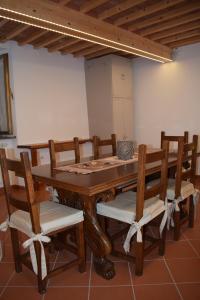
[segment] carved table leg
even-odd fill
[[[96,201],[101,198],[103,201],[107,201],[107,197],[112,197],[112,193],[99,194],[99,196],[88,196],[80,195],[63,190],[57,190],[60,202],[60,203],[65,204],[72,207],[84,210],[84,225],[85,237],[90,248],[92,249],[94,257],[94,263],[95,271],[105,279],[112,279],[115,275],[114,264],[105,257],[110,254],[111,250],[111,246],[110,242],[108,238],[103,231],[97,219],[96,212]]]
[[[105,279],[112,279],[115,275],[114,264],[109,260],[105,257],[111,252],[111,246],[110,242],[105,234],[102,230],[98,222],[96,215],[96,197],[94,196],[89,197],[85,196],[82,196],[84,208],[84,224],[86,239],[89,245],[93,252],[94,256],[94,265],[95,271]]]

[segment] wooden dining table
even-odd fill
[[[96,203],[100,200],[106,201],[112,199],[114,196],[114,192],[115,188],[122,184],[126,183],[133,180],[137,180],[138,168],[138,163],[136,160],[135,162],[119,166],[93,173],[87,174],[81,174],[52,170],[51,165],[44,165],[33,167],[32,170],[33,177],[36,182],[41,182],[53,187],[57,190],[60,202],[75,207],[83,209],[84,213],[84,227],[86,240],[93,253],[93,260],[95,271],[106,279],[112,279],[115,275],[114,263],[108,259],[108,256],[111,252],[111,244],[108,237],[102,229],[98,220],[96,213]],[[160,171],[160,164],[148,164],[147,174],[151,175]],[[175,156],[169,157],[169,168],[175,166],[177,160]]]

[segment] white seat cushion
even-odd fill
[[[191,195],[195,194],[195,190],[194,185],[190,182],[186,181],[182,181],[181,184],[181,190],[180,195],[182,199],[183,200],[187,198]],[[170,200],[174,200],[175,198],[175,179],[168,179],[167,196],[168,199]],[[147,188],[150,188],[157,183],[159,183],[160,180],[158,179],[152,181],[147,184]]]
[[[181,184],[181,190],[180,195],[182,199],[183,200],[187,198],[195,193],[195,189],[193,184],[190,182],[186,181],[182,181]],[[169,200],[174,200],[175,198],[175,179],[169,179],[168,181],[167,196]]]
[[[40,221],[41,229],[42,233],[47,234],[54,231],[76,224],[83,221],[83,212],[80,210],[65,206],[52,201],[45,201],[40,204]],[[29,236],[33,235],[32,234],[32,225],[29,213],[21,210],[17,210],[11,215],[10,222],[11,226],[23,232]]]
[[[115,199],[111,201],[107,202],[103,202],[97,203],[97,212],[100,216],[101,215],[121,221],[130,224],[132,224],[135,219],[136,213],[136,193],[132,192],[133,191],[129,191],[124,193],[117,195]],[[151,219],[155,218],[157,216],[162,212],[165,210],[165,203],[157,197],[154,197],[149,199],[144,202],[144,206],[143,217],[151,215]]]

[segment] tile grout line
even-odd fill
[[[181,300],[184,300],[182,295],[177,285],[170,269],[164,256],[164,262],[167,269],[172,280],[177,291],[179,295]]]
[[[2,290],[0,294],[0,298],[1,298],[5,291],[8,286],[9,283],[13,277],[15,273],[15,271],[13,271],[8,280],[6,284]]]
[[[172,282],[162,282],[160,283],[147,283],[137,284],[133,284],[134,287],[140,286],[157,286],[170,285],[174,285],[174,283]],[[88,287],[88,285],[58,285],[52,285],[51,288],[65,288],[63,287],[70,288],[79,288]],[[90,287],[100,288],[104,287],[108,288],[106,287],[130,287],[133,285],[129,284],[123,284],[119,285],[90,285]],[[37,286],[35,285],[9,285],[9,287],[20,287],[33,288]],[[181,282],[181,284],[200,284],[200,281],[183,281],[185,282]],[[6,287],[4,286],[0,286],[1,287]]]
[[[189,240],[188,239],[188,243],[196,254],[197,254],[197,257],[200,258],[200,254],[198,252]]]
[[[187,242],[190,246],[194,252],[197,256],[199,259],[200,257],[200,256],[198,252],[193,245],[192,246],[191,240],[188,239],[187,236],[185,236],[184,232],[183,234]]]
[[[130,267],[130,263],[128,261],[128,266],[129,274],[131,282],[131,286],[133,294],[133,299],[136,300],[136,296],[133,284],[133,281]]]
[[[91,251],[91,255],[90,264],[91,262],[90,267],[89,274],[88,289],[88,295],[87,300],[90,300],[90,296],[91,282],[92,267],[93,263],[93,254]]]

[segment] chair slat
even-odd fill
[[[24,169],[20,161],[18,160],[14,160],[8,159],[6,160],[7,164],[7,167],[9,171],[12,171],[16,173],[18,175],[16,176],[23,177],[24,177],[25,171],[24,173]]]
[[[97,136],[93,136],[93,151],[94,159],[99,159],[101,155],[100,154],[100,148],[106,146],[111,146],[112,148],[112,155],[115,156],[116,154],[116,136],[117,135],[113,134],[111,135],[111,139],[107,139],[103,140],[101,139]]]
[[[30,210],[30,208],[27,202],[22,201],[18,199],[15,199],[15,198],[11,196],[9,200],[11,205],[20,210],[26,211],[29,212]]]
[[[152,163],[163,159],[165,154],[163,150],[160,150],[158,151],[150,153],[147,153],[146,156],[146,163]]]
[[[150,188],[145,190],[144,197],[145,200],[156,196],[159,195],[160,195],[161,192],[163,187],[161,183],[159,183],[155,185]]]
[[[55,151],[56,152],[62,152],[66,151],[75,150],[75,146],[74,141],[65,141],[61,142],[56,142],[54,143]]]
[[[195,146],[193,142],[192,143],[186,144],[184,146],[184,152],[188,152],[194,150],[195,148]]]
[[[75,157],[75,163],[79,163],[80,161],[80,153],[79,144],[79,140],[76,136],[73,140],[74,141],[59,141],[49,140],[49,149],[51,165],[52,168],[56,168],[58,165],[57,156],[56,158],[56,153],[62,152],[73,151],[74,151]]]
[[[107,146],[112,145],[112,140],[110,139],[106,140],[100,140],[99,142],[99,146]]]

